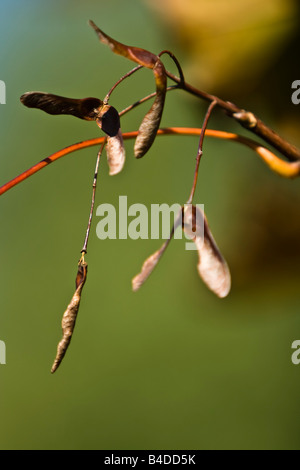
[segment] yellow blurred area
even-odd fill
[[[148,0],[148,4],[158,11],[174,37],[181,45],[188,57],[186,72],[190,80],[199,84],[204,88],[228,90],[242,82],[244,87],[253,86],[253,82],[259,74],[263,73],[283,49],[286,43],[296,30],[298,5],[294,0],[184,0]]]

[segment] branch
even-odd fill
[[[195,193],[198,176],[198,172],[201,158],[203,153],[203,144],[206,131],[208,122],[214,107],[216,106],[216,101],[212,101],[214,102],[211,102],[206,113],[203,123],[200,135],[200,139],[198,149],[196,160],[196,166],[194,176],[193,184],[189,198],[187,202],[187,204],[191,204],[193,201],[194,195]]]
[[[167,71],[167,76],[178,84],[178,87],[187,92],[210,102],[216,101],[217,105],[224,110],[227,114],[238,122],[245,128],[259,137],[276,149],[290,161],[296,161],[300,160],[300,150],[296,147],[284,139],[271,129],[262,121],[252,113],[244,110],[232,103],[223,100],[218,97],[202,91],[196,88],[184,81]]]
[[[283,161],[269,150],[258,143],[252,140],[237,134],[217,130],[207,129],[204,136],[220,139],[228,140],[240,143],[249,147],[255,151],[267,165],[271,170],[283,177],[292,178],[299,176],[300,172],[300,161],[290,162]],[[73,144],[52,154],[0,187],[0,196],[15,186],[28,178],[50,164],[59,159],[78,150],[98,145],[103,143],[106,137],[100,137]],[[199,136],[201,133],[201,128],[168,127],[170,128],[163,128],[158,130],[157,135],[188,135]],[[123,139],[128,140],[136,138],[138,134],[138,131],[123,133]]]

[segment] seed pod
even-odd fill
[[[118,111],[113,107],[109,105],[103,105],[99,110],[97,115],[96,122],[97,124],[108,136],[113,137],[117,135],[120,129],[120,119]]]
[[[136,47],[128,46],[117,41],[112,38],[99,29],[95,23],[90,19],[89,23],[96,33],[99,39],[103,44],[108,45],[113,52],[129,59],[145,67],[153,69],[157,61],[158,57],[154,54],[146,50]]]
[[[73,99],[47,93],[39,92],[27,92],[20,97],[21,103],[30,108],[37,108],[42,110],[51,115],[59,115],[61,114],[72,115],[81,119],[88,120],[95,120],[98,115],[100,107],[104,104],[102,101],[96,98]]]
[[[112,175],[118,174],[123,168],[125,161],[125,151],[122,134],[120,127],[120,120],[119,115],[116,109],[108,105],[104,105],[101,109],[98,116],[96,120],[98,126],[108,135],[106,148],[108,164],[110,169],[109,174]]]
[[[164,250],[160,249],[161,250],[158,250],[149,257],[147,258],[142,267],[141,272],[132,279],[132,288],[135,293],[144,283],[148,278],[154,269],[163,253]]]
[[[63,315],[62,322],[62,326],[63,336],[57,347],[57,354],[52,367],[51,374],[55,372],[61,363],[65,355],[71,340],[75,326],[76,320],[78,314],[81,297],[82,290],[86,280],[87,274],[87,265],[84,261],[80,261],[78,266],[78,270],[76,280],[76,289],[71,301]]]
[[[153,144],[160,124],[164,106],[166,93],[167,81],[166,72],[163,64],[158,56],[146,50],[139,48],[125,45],[115,40],[106,34],[96,26],[94,22],[90,20],[90,24],[95,31],[101,42],[109,46],[114,53],[121,55],[145,67],[153,70],[156,86],[156,97],[154,102],[148,113],[145,116],[140,126],[138,136],[136,140],[134,149],[135,157],[139,158],[143,157]]]
[[[183,207],[181,207],[179,212],[175,220],[168,239],[164,242],[160,249],[158,250],[146,259],[139,274],[135,276],[132,280],[132,288],[135,293],[145,282],[153,271],[155,267],[158,263],[163,254],[166,250],[174,235],[175,231],[178,227],[182,225],[182,211]]]
[[[120,128],[117,135],[112,137],[108,137],[106,148],[108,164],[109,166],[109,175],[115,175],[121,172],[125,163],[125,151],[122,134]]]
[[[183,229],[187,236],[193,240],[197,248],[199,259],[198,266],[197,266],[199,275],[210,290],[214,292],[218,297],[223,298],[229,294],[231,287],[231,278],[229,269],[227,264],[218,248],[210,230],[208,224],[205,214],[201,211],[199,207],[189,205],[185,207],[184,216],[184,224]],[[201,225],[203,225],[204,233],[201,237]]]
[[[144,118],[140,126],[134,149],[135,157],[139,158],[143,157],[152,145],[155,139],[161,120],[164,107],[166,92],[167,81],[166,79],[165,70],[161,62],[158,61],[154,69],[156,84],[156,97],[152,106]]]

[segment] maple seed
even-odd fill
[[[98,116],[96,120],[97,125],[108,135],[106,148],[108,164],[110,169],[109,174],[112,175],[118,174],[123,168],[125,161],[125,151],[122,134],[120,127],[120,120],[118,111],[113,107],[108,105],[104,105],[100,110]]]
[[[133,292],[136,292],[143,285],[150,275],[154,269],[161,257],[163,253],[161,249],[159,250],[158,250],[146,259],[143,265],[140,273],[135,276],[132,280],[132,286]]]
[[[197,207],[188,205],[184,212],[184,231],[189,238],[195,243],[198,253],[199,259],[197,267],[199,275],[210,290],[215,293],[218,297],[223,298],[229,294],[231,287],[231,278],[229,268],[216,243],[209,228],[205,214]],[[200,236],[197,234],[201,233],[201,225],[204,224],[204,235]],[[196,221],[198,226],[195,226],[195,219]]]
[[[109,175],[115,175],[121,172],[124,166],[125,162],[125,151],[122,134],[120,128],[117,135],[112,137],[108,137],[106,147],[107,159],[109,167]]]
[[[156,97],[152,106],[144,118],[140,126],[134,149],[135,157],[139,158],[143,157],[153,144],[159,127],[163,111],[165,100],[167,84],[167,77],[165,68],[159,57],[151,52],[144,49],[123,44],[115,40],[106,34],[96,26],[94,22],[90,20],[89,23],[95,31],[101,42],[109,46],[114,53],[121,55],[137,63],[142,66],[153,70],[156,86]]]
[[[72,115],[81,119],[88,120],[95,120],[98,115],[99,109],[103,104],[103,102],[97,98],[90,97],[88,98],[78,99],[68,98],[52,94],[41,92],[27,92],[20,97],[21,103],[27,107],[40,109],[51,115]]]
[[[57,349],[57,354],[51,370],[51,374],[55,372],[61,363],[65,355],[71,340],[75,326],[76,320],[78,314],[81,297],[82,290],[86,280],[87,274],[87,265],[84,261],[80,260],[76,279],[76,290],[71,300],[71,301],[63,315],[62,322],[63,338],[59,343]]]
[[[110,171],[110,175],[115,175],[121,171],[125,162],[125,152],[122,135],[120,127],[120,119],[118,111],[113,107],[105,104],[100,100],[96,98],[73,99],[42,92],[27,92],[21,96],[20,100],[26,107],[40,109],[49,114],[53,115],[68,114],[86,120],[94,120],[101,129],[108,135],[107,150],[107,154]]]
[[[113,107],[109,105],[103,105],[99,110],[96,120],[97,125],[105,132],[108,136],[113,137],[117,135],[120,128],[120,120],[118,111]]]
[[[153,144],[157,134],[161,120],[165,102],[166,90],[167,83],[164,66],[159,60],[153,70],[156,78],[156,97],[152,106],[144,118],[139,128],[138,136],[137,137],[134,148],[135,157],[140,158],[144,156]]]
[[[147,258],[143,264],[142,268],[139,274],[136,275],[132,280],[132,288],[135,293],[145,282],[153,271],[163,254],[166,250],[173,237],[175,231],[177,227],[181,225],[181,217],[182,207],[175,220],[174,224],[171,230],[169,237],[163,244],[161,248]]]

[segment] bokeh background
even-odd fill
[[[216,299],[196,275],[196,253],[184,251],[184,241],[173,241],[150,279],[137,294],[131,291],[131,279],[140,269],[144,259],[161,245],[158,240],[98,240],[93,226],[88,253],[89,273],[71,346],[59,370],[52,377],[50,370],[61,334],[61,316],[73,293],[76,270],[89,212],[96,148],[80,151],[53,164],[1,197],[0,339],[7,344],[7,364],[0,366],[0,449],[300,449],[299,401],[300,367],[291,364],[292,342],[300,337],[299,263],[300,259],[300,180],[287,181],[270,172],[251,151],[236,144],[206,139],[196,202],[204,204],[212,231],[231,268],[233,282],[232,293],[224,300]],[[134,66],[99,43],[86,21],[93,19],[105,32],[125,43],[156,51],[172,49],[182,64],[188,82],[253,111],[294,144],[299,146],[299,108],[291,103],[291,83],[299,78],[299,2],[290,0],[213,0],[168,0],[162,1],[78,0],[0,0],[0,77],[7,85],[7,105],[0,105],[0,185],[41,159],[70,144],[100,135],[97,125],[66,116],[56,117],[22,107],[18,97],[26,91],[41,90],[72,97],[96,96],[102,99],[115,81]],[[119,195],[128,195],[128,203],[184,203],[188,196],[193,176],[197,138],[160,137],[144,160],[134,161],[132,142],[126,143],[127,163],[122,174],[109,178],[106,161],[102,160],[96,202],[117,204]],[[181,91],[168,94],[162,126],[201,126],[206,105]],[[120,110],[153,90],[153,74],[144,69],[116,89],[110,102]],[[133,111],[122,120],[122,131],[136,130],[150,103]],[[220,112],[216,112],[209,127],[247,133]],[[173,64],[166,58],[166,66],[175,73]]]

